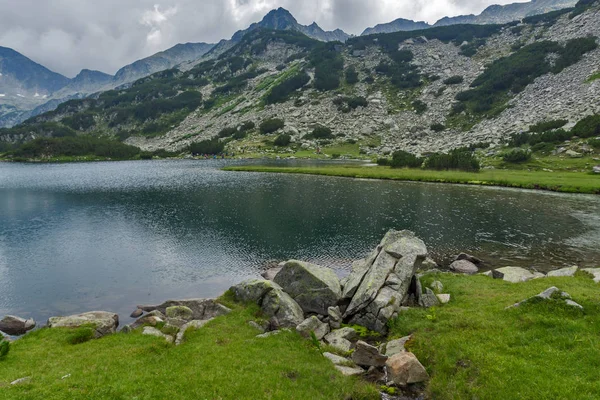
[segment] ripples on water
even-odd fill
[[[296,258],[313,261],[345,271],[353,260],[367,254],[389,228],[413,230],[425,240],[435,260],[442,261],[463,250],[483,257],[491,266],[522,265],[546,270],[570,264],[600,265],[600,199],[596,196],[568,195],[504,189],[433,184],[359,180],[300,175],[280,175],[222,172],[225,161],[157,161],[149,162],[32,165],[0,164],[0,313],[18,313],[39,318],[94,309],[110,309],[126,315],[136,304],[161,301],[170,297],[205,297],[218,295],[231,284],[250,276],[256,276],[266,261]]]

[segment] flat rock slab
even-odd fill
[[[593,275],[594,282],[599,283],[600,283],[600,268],[588,268],[582,270],[589,273],[592,275]]]
[[[294,260],[290,260],[284,264],[281,270],[274,278],[274,282],[280,285],[284,291],[290,295],[300,306],[305,313],[313,312],[322,315],[328,315],[328,307],[336,306],[342,295],[341,287],[338,277],[332,269],[323,267],[315,264]]]
[[[546,277],[573,277],[578,270],[578,266],[574,266],[572,267],[564,268],[548,272]]]
[[[508,282],[515,283],[524,282],[538,278],[546,276],[540,273],[534,273],[523,268],[519,267],[503,267],[491,271],[491,275],[496,279],[501,279]]]
[[[385,355],[389,357],[399,353],[403,353],[406,352],[405,345],[411,338],[411,336],[407,336],[402,338],[389,341],[386,345],[385,348]]]
[[[153,327],[144,327],[142,334],[145,335],[159,337],[164,338],[168,343],[172,343],[175,341],[174,340],[173,336],[164,334],[164,333],[157,329]]]
[[[156,310],[165,315],[167,308],[175,306],[185,306],[192,310],[192,315],[191,319],[196,320],[205,320],[228,314],[232,310],[218,303],[213,299],[188,299],[186,300],[170,300],[158,305],[140,305],[139,308],[146,312],[151,312]]]
[[[185,336],[185,332],[189,329],[199,329],[203,327],[213,319],[208,319],[210,320],[204,320],[202,321],[198,320],[194,320],[187,323],[182,326],[177,334],[175,339],[175,343],[176,345],[180,345],[183,341]]]
[[[118,314],[102,311],[94,311],[80,314],[63,317],[51,317],[48,321],[48,326],[51,328],[77,328],[86,325],[94,325],[96,338],[115,332],[119,322]]]
[[[351,367],[336,365],[335,368],[345,376],[354,376],[361,375],[366,371],[359,367]]]
[[[323,356],[330,360],[333,364],[338,365],[348,366],[348,364],[352,362],[346,358],[327,352],[326,352],[322,354],[324,355]]]

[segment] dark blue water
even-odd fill
[[[342,270],[373,248],[388,229],[412,229],[425,240],[434,258],[440,262],[461,251],[475,253],[494,266],[521,265],[547,270],[566,265],[597,266],[600,262],[600,197],[475,187],[305,176],[220,172],[226,161],[150,161],[140,162],[35,165],[0,163],[0,316],[9,313],[45,320],[48,316],[100,309],[129,314],[136,304],[158,302],[171,298],[217,296],[233,283],[250,276],[256,276],[267,261],[294,258],[310,260]]]

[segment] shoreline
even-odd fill
[[[476,173],[457,171],[444,171],[409,169],[394,169],[379,166],[363,167],[313,166],[301,167],[245,166],[231,166],[223,168],[223,171],[238,172],[300,174],[339,177],[359,179],[390,180],[412,182],[423,182],[501,187],[567,193],[600,195],[600,177],[588,173],[566,172],[527,171],[519,170],[484,170]]]

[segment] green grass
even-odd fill
[[[295,333],[286,333],[264,339],[255,338],[258,332],[246,323],[254,317],[254,309],[237,308],[227,316],[216,319],[203,328],[188,334],[186,343],[176,347],[166,343],[163,339],[142,335],[138,332],[130,334],[117,334],[75,345],[69,343],[73,331],[58,329],[42,329],[29,334],[12,344],[10,353],[0,364],[0,397],[7,400],[14,399],[171,399],[299,399],[378,399],[376,388],[357,379],[344,377],[334,369],[333,364],[325,358],[307,341]],[[31,383],[12,386],[8,383],[26,376],[31,376]]]
[[[483,170],[476,173],[456,171],[439,171],[416,169],[393,169],[385,167],[328,166],[284,167],[262,166],[238,166],[224,168],[228,171],[264,172],[273,173],[293,173],[358,178],[453,183],[498,186],[545,190],[561,192],[600,194],[600,177],[591,173],[573,172],[555,172],[516,170]]]
[[[600,79],[600,72],[597,72],[588,77],[587,82],[590,83],[596,80]]]
[[[600,398],[600,381],[598,377],[598,362],[600,355],[600,286],[588,278],[544,278],[525,283],[513,284],[481,276],[460,276],[441,274],[434,278],[444,283],[444,292],[452,294],[451,302],[435,309],[435,321],[427,318],[433,311],[422,309],[411,309],[402,313],[392,326],[392,338],[413,334],[413,339],[407,344],[432,375],[427,390],[430,398],[438,400],[451,399],[506,399],[517,400],[521,399],[542,400],[569,399],[588,400]],[[505,310],[506,307],[537,294],[553,285],[570,294],[574,300],[584,307],[583,312],[555,301],[530,303],[517,308]]]

